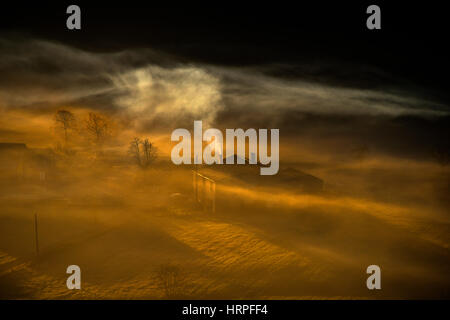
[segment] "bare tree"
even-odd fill
[[[129,150],[128,151],[129,153],[139,166],[141,165],[140,145],[141,142],[139,138],[135,137],[132,142],[130,142]]]
[[[130,143],[128,152],[139,166],[143,168],[147,168],[151,164],[152,164],[157,157],[157,149],[153,143],[149,141],[149,139],[142,140],[139,138],[135,137]]]
[[[110,132],[110,125],[108,119],[104,116],[98,113],[90,112],[87,120],[86,121],[86,128],[88,133],[91,137],[97,147],[97,153],[101,147],[101,146],[105,139],[109,136]]]
[[[142,146],[143,156],[144,157],[143,166],[146,167],[153,163],[154,161],[157,157],[157,149],[154,144],[147,139],[145,139],[142,143],[141,141]]]
[[[74,128],[76,119],[73,113],[69,111],[60,109],[56,112],[55,116],[55,120],[56,124],[62,128],[64,132],[64,137],[65,145],[67,145],[68,139],[68,132],[69,130]]]

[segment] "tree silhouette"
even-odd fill
[[[65,145],[67,145],[68,139],[68,132],[69,130],[74,128],[75,126],[75,117],[73,113],[69,111],[60,109],[56,112],[55,116],[55,120],[56,124],[60,126],[63,129],[64,133],[64,137]]]
[[[147,168],[151,164],[152,164],[157,157],[157,149],[154,144],[147,139],[142,140],[136,136],[130,143],[128,152],[134,160],[139,166],[143,168]]]
[[[145,139],[142,143],[141,141],[143,154],[144,159],[143,166],[146,167],[153,163],[154,161],[157,157],[157,149],[152,142],[151,142],[147,139]]]
[[[100,152],[101,147],[104,141],[110,134],[110,123],[106,117],[98,113],[90,112],[88,118],[85,122],[87,131],[91,138],[94,142],[97,148],[97,152]]]
[[[141,165],[140,145],[141,142],[139,138],[135,137],[130,143],[129,149],[128,151],[129,153],[138,165]]]

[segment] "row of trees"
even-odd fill
[[[107,117],[99,113],[90,112],[85,120],[80,122],[72,112],[67,110],[62,109],[57,111],[54,118],[55,126],[63,134],[64,145],[59,147],[61,149],[67,154],[71,154],[70,143],[70,137],[75,133],[85,132],[88,138],[93,144],[95,147],[96,157],[102,152],[102,147],[106,140],[112,136],[112,121]],[[147,139],[141,139],[136,137],[130,144],[128,151],[128,153],[132,160],[138,165],[143,168],[147,168],[157,157],[157,149],[154,144]]]
[[[96,146],[100,147],[103,143],[111,134],[110,121],[104,116],[98,113],[90,112],[87,119],[84,122],[82,127],[80,127],[80,124],[77,119],[73,113],[67,110],[58,110],[55,115],[55,121],[56,127],[61,129],[63,131],[64,139],[64,147],[67,148],[69,147],[69,135],[75,132],[79,132],[84,129],[88,136],[90,140],[94,142]]]

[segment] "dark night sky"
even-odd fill
[[[447,30],[445,11],[437,6],[406,2],[395,5],[391,2],[377,2],[382,10],[382,30],[368,31],[365,26],[367,2],[355,4],[328,2],[297,2],[295,6],[287,3],[270,4],[229,2],[213,4],[179,5],[175,3],[163,6],[147,1],[121,3],[117,2],[76,2],[82,7],[82,30],[75,32],[65,29],[66,14],[65,9],[70,2],[63,1],[52,3],[16,3],[13,7],[1,5],[1,28],[6,31],[14,30],[96,51],[112,51],[132,47],[149,47],[161,49],[183,57],[190,61],[199,61],[224,65],[246,65],[270,63],[286,63],[293,67],[282,71],[279,75],[292,77],[299,76],[322,81],[331,81],[338,85],[347,85],[373,88],[382,84],[397,85],[399,80],[387,79],[375,74],[362,74],[350,69],[347,64],[361,64],[373,66],[405,79],[410,83],[426,90],[428,94],[448,102],[449,96],[445,79],[450,68],[448,62],[449,50],[446,46]],[[295,67],[329,60],[334,65],[333,70],[322,70],[317,75],[314,70]]]

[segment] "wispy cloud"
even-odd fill
[[[348,137],[367,131],[372,122],[367,119],[393,119],[400,116],[413,116],[419,118],[447,118],[450,111],[449,106],[422,97],[406,87],[402,90],[373,90],[332,85],[326,81],[308,81],[299,76],[287,78],[275,75],[276,65],[264,65],[238,68],[187,62],[171,55],[149,49],[131,49],[110,53],[91,52],[48,41],[9,37],[0,39],[0,109],[35,113],[51,113],[57,108],[63,107],[96,110],[118,115],[127,120],[128,130],[171,132],[174,128],[191,126],[194,119],[202,120],[208,125],[219,127],[249,127],[280,128],[285,134],[290,133],[300,134],[306,125],[310,133],[321,136],[328,135]],[[366,136],[372,138],[378,134],[383,125],[376,124]],[[345,124],[354,131],[344,130],[340,124],[343,118],[350,119]],[[278,66],[285,70],[287,65]]]

